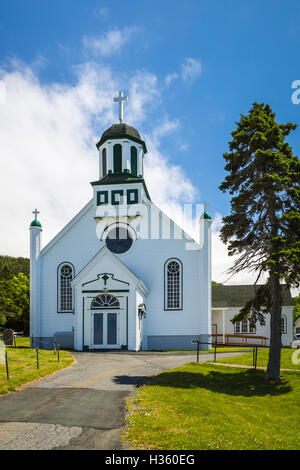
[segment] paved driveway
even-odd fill
[[[196,360],[196,355],[144,352],[135,353],[125,352],[74,352],[77,363],[72,367],[28,386],[20,391],[0,397],[0,449],[100,449],[113,450],[121,448],[120,437],[124,423],[125,411],[125,399],[134,393],[136,386],[143,383],[146,379],[163,371]],[[212,358],[211,354],[200,354],[201,363]],[[225,356],[220,353],[219,358]]]

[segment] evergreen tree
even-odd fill
[[[295,324],[296,320],[300,317],[300,295],[297,296],[293,298],[294,302],[293,315],[293,321]]]
[[[300,237],[300,191],[299,187],[300,177],[299,159],[295,155],[285,138],[297,127],[294,123],[278,124],[269,105],[254,103],[248,114],[241,116],[236,128],[232,133],[233,140],[229,144],[230,152],[223,154],[228,174],[219,189],[232,195],[230,215],[223,218],[223,226],[221,230],[221,240],[228,245],[229,255],[238,255],[230,271],[232,275],[245,269],[255,271],[257,275],[256,284],[263,272],[268,274],[268,280],[264,286],[257,287],[254,299],[246,305],[235,319],[248,318],[252,324],[257,321],[264,322],[263,314],[267,312],[271,313],[271,325],[269,358],[266,376],[269,380],[278,380],[280,376],[281,336],[281,320],[282,298],[280,285],[283,281],[288,286],[299,287]]]

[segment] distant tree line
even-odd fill
[[[23,331],[27,336],[29,333],[29,296],[30,290],[29,279],[30,263],[28,258],[6,256],[0,255],[0,329],[7,328],[11,328],[17,331]]]

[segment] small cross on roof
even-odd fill
[[[37,216],[40,212],[35,208],[35,209],[32,213],[34,214],[35,218],[35,220],[37,220]]]

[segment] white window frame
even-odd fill
[[[165,262],[164,269],[164,310],[167,311],[179,311],[183,309],[183,270],[182,263],[179,259],[175,258],[170,258]],[[175,262],[178,263],[179,267],[179,306],[177,307],[169,306],[168,301],[169,297],[168,282],[168,267],[171,262]]]
[[[255,334],[256,332],[256,327],[250,327],[250,321],[248,320],[243,320],[239,322],[236,322],[234,325],[234,334]],[[247,321],[247,331],[242,331],[242,322],[244,322]]]

